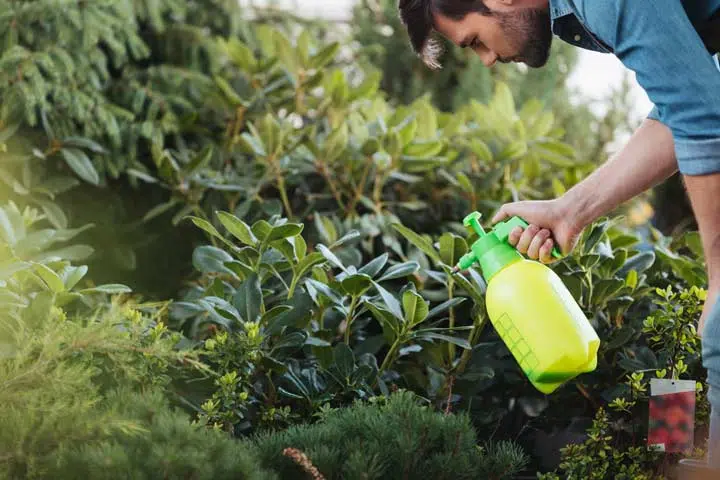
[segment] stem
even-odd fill
[[[319,171],[328,184],[332,194],[341,210],[342,209],[345,210],[346,208],[343,202],[342,203],[342,198],[336,186],[327,169],[326,164],[322,162],[318,162],[316,167]]]
[[[487,316],[481,315],[474,324],[469,336],[469,342],[471,346],[471,349],[465,350],[463,352],[456,368],[455,369],[455,374],[461,374],[465,369],[469,361],[472,354],[472,349],[478,340],[487,322]]]
[[[293,219],[293,214],[287,194],[285,180],[278,165],[278,174],[277,180],[282,202],[287,213],[289,219]]]
[[[456,346],[452,343],[448,343],[448,350],[449,358],[448,364],[451,366],[456,354]],[[449,276],[448,282],[448,286],[449,300],[452,300],[454,295],[454,280]],[[449,313],[449,328],[453,329],[455,325],[455,313],[453,308],[450,308]]]
[[[296,287],[297,283],[297,278],[295,272],[293,272],[293,278],[291,282],[290,286],[288,290],[288,296],[287,298],[288,300],[292,298],[294,294],[294,291]]]
[[[346,211],[346,215],[351,215],[355,212],[355,208],[358,201],[363,192],[369,173],[371,167],[373,163],[371,157],[368,157],[367,162],[362,174],[361,179],[359,183],[355,189],[353,198],[349,205],[347,206]]]
[[[351,328],[353,320],[354,314],[358,299],[359,298],[353,295],[351,302],[349,314],[347,319],[347,323],[346,328],[344,334],[344,338],[345,344],[349,346],[350,342],[350,338]]]
[[[396,351],[400,344],[399,340],[400,338],[399,336],[393,343],[391,347],[383,361],[378,371],[378,378],[384,372],[386,368],[390,366],[393,362],[392,358],[395,356]]]

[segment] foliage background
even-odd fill
[[[302,448],[311,458],[292,452],[278,469],[319,467],[323,475],[366,473],[433,468],[457,460],[456,476],[535,477],[536,472],[630,471],[650,476],[666,468],[657,455],[643,450],[647,384],[652,375],[695,379],[703,386],[694,327],[706,282],[698,237],[692,230],[665,236],[629,205],[587,229],[575,253],[554,266],[603,339],[597,369],[546,397],[533,390],[486,318],[481,272],[452,276],[450,269],[473,240],[459,222],[469,211],[480,210],[486,218],[506,200],[557,196],[593,170],[625,116],[622,99],[605,119],[570,104],[564,82],[575,61],[572,51],[558,47],[548,71],[527,72],[508,66],[492,74],[476,62],[452,52],[446,73],[429,78],[402,49],[401,35],[382,36],[383,26],[398,27],[388,3],[357,10],[350,38],[333,26],[269,10],[245,11],[229,0],[60,2],[0,2],[0,48],[1,240],[0,273],[3,328],[1,391],[41,403],[9,401],[2,423],[5,472],[20,478],[46,475],[51,466],[95,473],[106,456],[117,471],[174,472],[202,477],[269,475],[286,447]],[[389,436],[393,408],[410,411],[410,402],[419,406],[406,422],[408,437],[383,457],[363,458],[356,443],[338,444],[337,431]],[[143,465],[117,447],[131,435],[137,452],[160,445]],[[181,458],[173,453],[178,438],[213,447]],[[438,424],[432,453],[420,449],[429,421]],[[614,432],[610,441],[593,442],[589,429]],[[602,463],[599,450],[619,453],[613,464]],[[700,427],[706,422],[702,391],[698,392]],[[584,441],[584,448],[567,449],[561,463],[560,447]],[[99,441],[96,449],[77,448],[87,438]]]

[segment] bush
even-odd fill
[[[504,443],[487,451],[477,447],[475,436],[467,415],[444,416],[420,404],[409,392],[400,392],[369,405],[360,405],[338,411],[325,413],[321,422],[312,426],[292,427],[280,433],[258,437],[255,441],[263,466],[278,472],[281,478],[299,478],[303,472],[311,469],[310,464],[315,467],[325,479],[354,478],[376,479],[385,478],[488,478],[509,479],[524,467],[527,458],[511,444]]]

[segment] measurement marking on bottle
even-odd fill
[[[528,343],[517,328],[515,327],[514,323],[507,313],[503,313],[498,319],[496,325],[496,329],[507,345],[510,350],[515,356],[522,369],[530,376],[538,366],[539,362],[536,356],[532,351]]]

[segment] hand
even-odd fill
[[[522,201],[503,205],[493,218],[491,222],[496,223],[508,217],[518,216],[526,221],[529,225],[527,229],[517,227],[510,233],[508,241],[521,253],[525,254],[529,258],[548,264],[554,262],[551,252],[556,243],[563,254],[568,254],[573,250],[584,227],[572,216],[561,199],[541,201]]]

